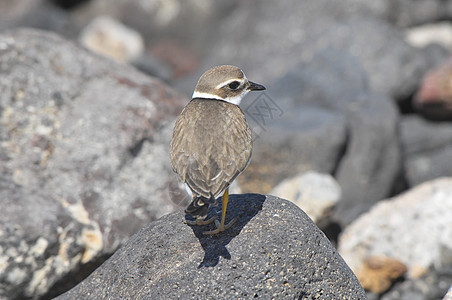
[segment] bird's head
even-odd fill
[[[259,84],[249,81],[241,69],[231,65],[221,65],[207,70],[199,79],[192,97],[193,99],[198,98],[222,100],[237,105],[239,105],[244,96],[250,91],[257,90],[265,90],[265,87]]]

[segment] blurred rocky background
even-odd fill
[[[184,207],[187,199],[169,165],[168,144],[174,120],[188,100],[200,74],[212,65],[233,64],[242,68],[249,78],[266,86],[266,93],[249,96],[241,103],[256,137],[253,161],[234,187],[236,193],[269,193],[291,200],[306,211],[337,247],[366,290],[369,299],[443,299],[452,281],[452,0],[352,0],[336,1],[318,0],[290,1],[127,0],[1,0],[0,5],[0,299],[50,299],[69,289],[88,275],[140,228],[167,213]]]

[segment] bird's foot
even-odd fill
[[[198,217],[195,221],[185,220],[185,223],[191,225],[207,225],[211,223],[215,220],[216,220],[217,216],[215,216],[207,220],[203,220],[199,218]]]
[[[216,229],[209,231],[203,232],[204,235],[212,235],[217,234],[228,229],[233,226],[236,221],[236,219],[232,219],[227,225],[224,225],[224,222],[221,223],[217,220],[215,220]]]

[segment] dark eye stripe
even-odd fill
[[[240,82],[236,81],[234,81],[230,83],[229,82],[228,87],[233,90],[237,89],[240,85]]]

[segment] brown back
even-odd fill
[[[173,169],[180,177],[182,181],[188,184],[194,194],[208,198],[219,196],[246,167],[251,157],[252,147],[252,135],[243,113],[239,106],[224,101],[208,99],[193,99],[184,109],[176,121],[170,148],[170,157]]]

